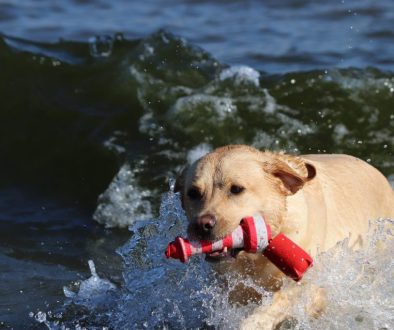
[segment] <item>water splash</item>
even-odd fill
[[[94,214],[93,217],[96,221],[108,227],[126,227],[130,225],[138,219],[148,219],[152,217],[151,206],[147,199],[151,194],[149,191],[140,189],[136,183],[135,172],[131,170],[130,165],[126,164],[121,167],[121,168],[116,176],[110,184],[106,191],[99,196],[98,201],[98,205]]]
[[[59,330],[74,329],[78,330],[87,329],[109,329],[105,324],[109,323],[108,318],[112,317],[111,311],[115,306],[119,298],[119,290],[114,284],[107,280],[99,277],[96,271],[95,265],[93,261],[89,259],[88,263],[91,273],[91,277],[85,280],[73,282],[63,288],[63,292],[67,299],[64,305],[63,309],[55,311],[38,311],[35,313],[32,312],[28,315],[51,330]]]
[[[233,66],[224,70],[220,73],[220,80],[233,79],[236,86],[239,85],[237,86],[244,84],[252,84],[256,86],[257,87],[259,87],[259,83],[260,73],[252,68],[247,66]]]
[[[214,280],[214,275],[205,264],[196,259],[187,266],[164,258],[164,251],[168,241],[184,230],[185,217],[181,207],[178,195],[171,192],[164,197],[160,210],[160,217],[155,220],[135,223],[130,228],[132,239],[117,251],[122,257],[126,266],[123,276],[127,291],[123,298],[125,303],[120,307],[116,327],[159,328],[196,328],[202,325],[204,321],[204,309],[201,302],[209,298],[211,294],[202,292],[206,281]],[[138,301],[146,302],[140,305]]]
[[[164,251],[166,246],[176,235],[185,235],[185,217],[178,195],[171,191],[163,197],[159,218],[148,220],[136,220],[130,228],[132,238],[116,251],[124,260],[123,283],[121,288],[116,289],[112,283],[98,277],[91,261],[90,264],[92,275],[89,279],[81,282],[78,288],[65,288],[65,294],[79,310],[78,317],[71,313],[74,321],[83,319],[85,323],[115,328],[170,328],[189,329],[193,328],[238,329],[243,322],[261,308],[270,304],[273,295],[240,274],[220,274],[201,256],[194,256],[186,265],[174,260],[165,260]],[[394,286],[391,282],[394,266],[391,252],[394,248],[394,220],[381,220],[371,230],[363,249],[353,251],[349,249],[347,240],[340,242],[333,248],[317,257],[314,266],[304,276],[302,293],[295,305],[286,310],[296,321],[289,322],[292,329],[389,329],[394,322]],[[308,293],[317,286],[326,290],[328,299],[328,308],[318,320],[310,319],[305,310],[311,299]],[[229,295],[240,283],[254,290],[263,297],[260,303],[251,302],[243,307],[229,303]],[[53,321],[46,312],[45,321],[41,314],[37,316],[53,328]],[[284,289],[298,284],[287,278],[284,283]],[[80,306],[85,308],[81,313]],[[63,325],[69,321],[63,321]]]
[[[116,286],[108,280],[100,278],[97,273],[94,262],[89,259],[88,264],[91,272],[91,276],[90,278],[79,283],[74,283],[72,287],[63,287],[64,295],[68,298],[72,299],[75,304],[82,305],[86,306],[90,308],[96,308],[103,305],[108,303],[109,298],[114,294],[116,290]]]
[[[212,146],[208,145],[210,144],[203,143],[196,146],[189,151],[187,155],[187,163],[191,165],[192,164],[197,160],[202,157],[208,153],[212,150]]]
[[[348,247],[347,240],[339,243],[331,250],[320,255],[316,260],[315,267],[306,274],[305,281],[326,289],[328,300],[327,310],[319,320],[310,320],[303,309],[297,306],[291,311],[298,321],[297,329],[390,329],[394,323],[394,286],[391,279],[394,272],[394,264],[391,252],[394,247],[394,221],[389,219],[382,219],[371,229],[363,248],[357,251],[353,251]],[[302,301],[307,302],[309,297],[303,296]]]
[[[95,58],[106,58],[111,56],[113,48],[113,44],[114,42],[112,37],[105,35],[101,36],[96,36],[89,38],[89,47],[91,56]]]

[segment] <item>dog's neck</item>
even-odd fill
[[[302,189],[295,194],[287,197],[286,200],[286,206],[282,224],[282,231],[283,233],[305,249],[314,257],[318,251],[316,247],[324,247],[324,235],[325,227],[320,225],[326,222],[322,219],[326,219],[326,211],[323,194],[319,182],[314,183],[313,191],[307,186]],[[315,246],[314,251],[310,250],[310,246]]]

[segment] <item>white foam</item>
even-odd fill
[[[187,161],[190,165],[194,163],[194,162],[202,157],[208,153],[212,150],[212,146],[208,144],[204,143],[203,143],[196,146],[189,151],[187,155]]]
[[[250,144],[255,148],[261,150],[269,149],[272,150],[278,150],[279,145],[279,141],[274,135],[270,135],[267,133],[263,131],[258,131],[255,136],[252,143]]]
[[[97,274],[95,266],[93,261],[89,260],[88,262],[91,273],[91,277],[79,283],[79,288],[75,291],[67,287],[63,287],[63,291],[66,297],[72,299],[76,303],[84,305],[90,308],[92,308],[100,304],[106,303],[106,299],[108,296],[108,294],[112,294],[117,289],[115,285],[106,279],[100,278]]]
[[[326,290],[328,297],[328,303],[327,310],[318,321],[310,320],[305,314],[305,310],[296,307],[294,312],[300,321],[299,327],[310,329],[336,329],[340,328],[347,329],[389,329],[394,323],[394,286],[392,282],[392,275],[394,271],[394,264],[392,260],[392,251],[394,247],[394,221],[387,219],[379,221],[377,226],[370,233],[369,237],[365,240],[363,248],[357,251],[352,251],[348,246],[347,241],[342,242],[328,252],[323,254],[316,260],[315,265],[305,277],[306,283],[313,283]],[[304,303],[308,303],[308,297],[304,296]]]
[[[256,86],[257,87],[259,87],[259,83],[260,73],[254,69],[250,67],[241,65],[242,66],[233,66],[224,70],[220,73],[219,79],[221,80],[232,79],[234,80],[235,85],[248,84],[252,84]]]
[[[351,250],[348,246],[348,239],[338,243],[335,247],[315,258],[314,265],[305,275],[302,281],[302,287],[301,294],[293,305],[283,309],[284,313],[292,316],[297,322],[291,329],[319,330],[332,329],[391,329],[394,323],[394,286],[392,282],[392,275],[394,271],[394,263],[392,259],[392,251],[394,247],[394,221],[389,219],[381,219],[375,228],[371,229],[369,237],[365,240],[363,248],[357,251]],[[228,278],[228,288],[233,287],[241,282],[246,286],[253,288],[263,296],[263,300],[258,306],[251,304],[245,307],[235,308],[219,295],[215,294],[211,300],[205,304],[212,313],[206,320],[207,324],[220,328],[239,328],[241,324],[246,322],[247,326],[254,329],[261,327],[259,323],[261,313],[264,313],[264,308],[272,303],[272,295],[266,292],[244,277],[232,276]],[[327,307],[325,311],[317,320],[307,316],[306,307],[311,303],[311,293],[318,288],[324,289],[327,295]],[[286,279],[282,290],[287,290],[299,285],[290,279]],[[204,289],[210,291],[216,289],[208,286]]]
[[[125,154],[126,152],[126,148],[120,144],[118,140],[121,138],[125,138],[125,133],[120,131],[115,131],[112,136],[109,137],[103,144],[107,149],[117,154]]]
[[[340,140],[346,135],[349,134],[349,131],[345,125],[341,123],[340,123],[336,125],[334,129],[335,137]]]
[[[108,227],[127,227],[133,223],[136,219],[147,219],[152,218],[152,214],[150,202],[146,199],[151,195],[151,192],[142,189],[137,185],[134,172],[133,172],[128,164],[124,164],[121,168],[116,176],[110,184],[106,191],[99,196],[98,201],[98,205],[93,216],[96,221]]]
[[[265,97],[266,102],[265,105],[264,110],[265,112],[270,114],[274,113],[277,108],[277,104],[275,98],[269,94],[268,90],[267,89],[263,89],[263,90]]]
[[[350,98],[352,98],[359,101],[361,98],[361,102],[365,97],[365,92],[379,94],[380,92],[393,94],[394,90],[394,78],[379,77],[374,74],[370,72],[363,72],[360,78],[361,71],[357,75],[338,70],[332,70],[329,75],[325,75],[324,78],[325,81],[334,82],[340,85],[342,88],[347,90],[350,94]],[[366,106],[360,106],[360,110],[361,109],[365,108],[365,111],[370,111],[370,107]]]
[[[195,94],[193,95],[179,98],[176,102],[174,108],[179,111],[191,111],[199,106],[204,106],[211,110],[218,115],[219,115],[219,119],[223,120],[236,110],[236,107],[233,103],[232,99],[228,97],[222,97],[204,94]],[[206,118],[207,121],[211,118]]]

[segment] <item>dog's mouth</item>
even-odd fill
[[[241,250],[242,249],[229,249],[226,247],[220,251],[216,251],[211,253],[207,253],[206,256],[206,260],[209,262],[219,262],[225,260],[230,260],[236,258],[236,257]]]

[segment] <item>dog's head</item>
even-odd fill
[[[243,217],[261,213],[266,217],[274,233],[280,232],[283,216],[286,209],[286,197],[296,193],[304,184],[315,176],[315,168],[298,157],[267,152],[261,152],[251,147],[240,145],[232,145],[217,149],[198,160],[184,170],[176,181],[175,190],[180,192],[183,206],[189,221],[188,233],[190,237],[214,241],[222,238],[232,232],[239,224]]]

